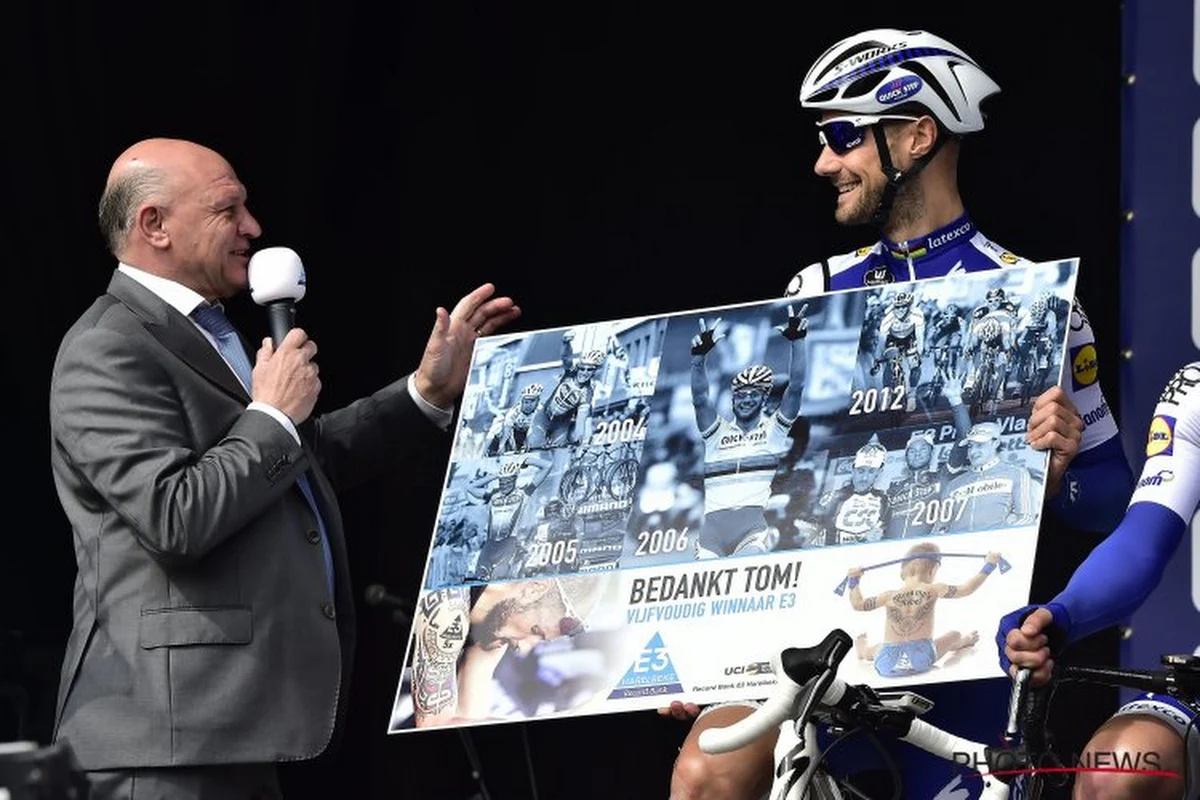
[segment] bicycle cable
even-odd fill
[[[831,744],[820,752],[813,767],[814,774],[827,761],[828,755],[846,740],[861,733],[879,754],[888,772],[893,788],[893,793],[890,800],[901,800],[902,795],[900,789],[903,779],[898,766],[894,759],[884,746],[875,731],[864,725],[857,725],[836,736]],[[838,784],[842,785],[860,797],[866,797],[847,779],[843,780],[834,778]]]

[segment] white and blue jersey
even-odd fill
[[[1072,527],[1106,533],[1119,523],[1132,489],[1132,475],[1119,439],[1117,425],[1098,382],[1099,368],[1094,335],[1086,315],[1076,301],[1072,309],[1067,340],[1067,362],[1061,385],[1086,424],[1079,450],[1066,474],[1061,491],[1046,505],[1054,516]],[[785,296],[807,297],[827,292],[942,277],[953,274],[1032,265],[1029,260],[1016,255],[984,237],[966,214],[923,237],[902,243],[883,239],[869,246],[807,266],[796,273],[786,288]]]

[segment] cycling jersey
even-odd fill
[[[1061,384],[1085,423],[1080,448],[1064,478],[1062,488],[1047,506],[1055,516],[1076,527],[1096,531],[1109,531],[1120,521],[1132,486],[1132,475],[1120,442],[1115,421],[1098,381],[1097,355],[1093,331],[1083,310],[1076,304],[1072,307],[1067,342],[1067,364]],[[949,224],[915,240],[898,243],[883,239],[875,244],[801,268],[787,286],[785,296],[811,296],[825,292],[933,278],[1034,263],[1003,248],[986,238],[965,214]]]
[[[1149,427],[1146,449],[1147,458],[1124,519],[1112,534],[1098,545],[1076,571],[1065,589],[1049,603],[1056,624],[1067,632],[1070,642],[1117,623],[1134,611],[1157,585],[1200,501],[1200,404],[1200,362],[1192,362],[1175,373],[1161,395]]]
[[[533,418],[533,412],[527,413],[523,411],[520,403],[495,419],[489,431],[489,441],[487,455],[492,456],[507,453],[520,452],[525,449],[526,438]]]
[[[875,540],[890,523],[891,513],[888,495],[880,489],[872,488],[864,492],[856,491],[852,483],[848,483],[831,493],[821,498],[820,507],[827,510],[826,545],[851,544]]]
[[[936,470],[924,469],[914,472],[908,468],[888,485],[887,494],[891,508],[891,517],[885,533],[887,539],[913,538],[929,534],[937,522],[941,521],[939,501],[945,484],[952,474],[944,463]]]
[[[764,507],[769,499],[771,483],[781,455],[791,446],[790,427],[792,422],[777,413],[769,416],[761,415],[757,424],[746,432],[735,421],[719,416],[709,429],[701,433],[704,444],[704,475],[705,515],[719,510],[749,506]]]
[[[945,499],[950,502],[952,513],[949,532],[971,532],[1027,524],[1033,520],[1036,509],[1031,475],[1023,465],[1005,463],[994,457],[988,464],[972,468],[951,480],[946,486]]]

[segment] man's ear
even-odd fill
[[[927,115],[919,118],[913,127],[912,140],[909,152],[913,159],[917,159],[926,155],[930,152],[941,133],[935,120]]]
[[[166,248],[170,243],[170,235],[165,227],[165,214],[161,207],[153,205],[145,205],[138,209],[135,219],[135,235],[140,237],[151,246],[157,248]]]

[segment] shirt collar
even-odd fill
[[[892,256],[899,259],[909,259],[917,261],[934,256],[941,251],[961,244],[971,239],[977,231],[969,216],[965,213],[953,221],[925,235],[906,241],[894,242],[886,238],[881,239],[884,249]]]
[[[193,290],[177,282],[145,271],[119,261],[117,270],[136,281],[183,315],[188,316],[200,305],[206,303],[205,298]]]

